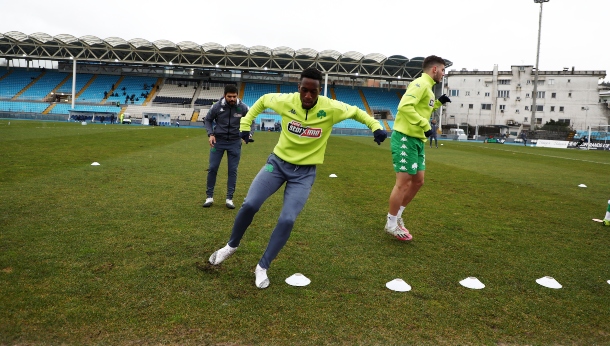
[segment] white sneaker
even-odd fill
[[[226,207],[230,209],[235,209],[235,206],[232,200],[230,199],[226,199]]]
[[[403,241],[407,241],[412,239],[412,236],[411,236],[406,228],[402,229],[398,223],[395,227],[389,227],[386,223],[385,230],[386,232],[392,235],[399,240]]]
[[[268,287],[270,283],[266,273],[267,270],[257,265],[255,272],[256,279],[255,280],[255,284],[258,288],[263,289]]]
[[[214,201],[213,198],[209,197],[208,197],[202,206],[206,208],[211,206],[212,205]]]
[[[215,252],[210,256],[209,261],[212,265],[217,265],[221,263],[232,255],[237,249],[237,247],[234,247],[236,248],[231,247],[227,244],[226,246],[220,249]]]

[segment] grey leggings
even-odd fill
[[[237,213],[228,245],[232,247],[237,247],[256,214],[264,202],[286,182],[283,206],[277,223],[272,233],[266,249],[259,263],[262,268],[268,269],[271,263],[286,243],[289,237],[296,219],[306,203],[316,176],[316,165],[294,165],[279,158],[275,154],[271,154],[268,158],[267,162],[254,179],[250,187],[243,204]]]

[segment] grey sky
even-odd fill
[[[271,48],[286,46],[296,49],[311,48],[318,51],[333,49],[340,52],[357,51],[366,54],[403,55],[409,58],[434,54],[450,60],[455,64],[450,69],[467,69],[491,70],[496,63],[500,70],[508,70],[511,65],[535,64],[538,25],[539,5],[532,0],[435,0],[427,1],[393,0],[360,1],[356,0],[267,1],[237,0],[224,2],[216,1],[127,1],[107,0],[100,2],[67,0],[55,3],[44,1],[14,1],[2,0],[0,15],[0,33],[19,31],[25,34],[43,32],[51,35],[68,34],[78,37],[92,35],[100,38],[117,37],[125,39],[142,38],[152,42],[165,39],[175,42],[192,41],[200,44],[215,42],[224,45],[238,43],[247,46],[262,45]],[[578,70],[604,70],[610,73],[610,50],[607,41],[610,0],[551,0],[544,4],[542,27],[540,70],[557,70],[574,66]]]

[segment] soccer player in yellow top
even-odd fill
[[[374,140],[378,145],[385,140],[387,134],[378,121],[359,108],[320,95],[322,79],[322,73],[314,68],[307,68],[302,73],[297,93],[272,93],[264,95],[255,102],[240,123],[241,137],[247,145],[249,141],[250,127],[256,116],[267,108],[271,108],[282,117],[282,129],[279,140],[272,153],[253,181],[242,206],[236,215],[230,239],[226,246],[216,251],[210,256],[209,261],[212,265],[218,265],[234,253],[251,222],[265,200],[285,184],[284,200],[281,212],[266,249],[255,270],[255,285],[259,288],[266,288],[269,284],[267,270],[271,263],[288,240],[296,218],[306,203],[316,176],[316,165],[323,163],[326,146],[334,124],[350,118],[366,125],[374,134]]]
[[[429,121],[431,114],[443,104],[452,101],[444,94],[437,101],[431,88],[441,81],[445,73],[445,62],[442,58],[433,55],[425,58],[423,62],[423,72],[421,76],[410,83],[399,104],[391,139],[391,149],[394,169],[396,173],[396,181],[389,199],[389,211],[385,227],[385,231],[403,241],[411,240],[412,236],[404,225],[402,214],[405,208],[411,201],[424,183],[425,161],[425,144],[432,131]]]

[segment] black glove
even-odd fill
[[[379,146],[387,137],[387,133],[386,131],[382,129],[378,129],[373,132],[374,136],[374,140]]]
[[[424,133],[425,137],[430,137],[433,133],[432,129],[429,130],[425,132]]]
[[[443,104],[447,103],[447,102],[451,103],[451,101],[449,97],[445,94],[444,94],[437,99]]]
[[[248,131],[241,131],[240,134],[241,139],[247,144],[250,142],[254,142],[254,140],[250,138],[250,132]]]

